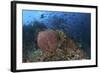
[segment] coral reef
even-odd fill
[[[49,52],[49,54],[46,52],[44,52],[40,49],[39,49],[32,53],[34,54],[30,55],[30,57],[27,62],[27,63],[30,62],[38,62],[51,61],[66,61],[64,60],[68,61],[73,60],[77,60],[88,59],[88,57],[85,52],[81,49],[74,50],[69,48],[65,48],[68,50],[65,50],[57,48],[55,52],[56,53],[52,53],[50,54]]]
[[[64,34],[64,32],[60,31],[56,30],[58,31],[50,30],[44,30],[46,31],[42,31],[38,33],[38,35],[37,39],[38,45],[40,49],[36,50],[37,51],[34,51],[30,57],[30,59],[26,62],[37,62],[41,61],[39,62],[43,61],[41,62],[46,61],[60,61],[69,60],[67,61],[72,60],[77,60],[88,59],[88,57],[85,52],[81,49],[77,43],[78,42],[76,42],[69,37]]]

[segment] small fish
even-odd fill
[[[44,18],[45,17],[43,13],[40,18]]]

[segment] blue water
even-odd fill
[[[72,12],[64,12],[48,11],[43,11],[27,10],[23,10],[22,15],[23,25],[28,25],[26,26],[31,25],[35,25],[33,24],[35,21],[39,21],[38,22],[43,24],[41,25],[44,25],[48,28],[46,29],[60,30],[64,31],[66,35],[70,36],[71,37],[81,45],[82,45],[82,49],[86,50],[85,51],[89,56],[89,58],[91,54],[90,50],[91,52],[91,43],[90,45],[91,41],[91,15],[90,13],[86,13]]]

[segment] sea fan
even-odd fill
[[[57,47],[57,41],[56,32],[52,30],[44,30],[46,31],[42,31],[38,33],[37,41],[38,47],[44,51],[44,52],[48,52],[49,53],[54,52]]]

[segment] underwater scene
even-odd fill
[[[78,60],[82,60],[91,59],[91,14],[89,13],[72,12],[54,11],[30,10],[22,10],[22,62],[24,63],[37,62],[41,62],[58,61],[63,61]]]

